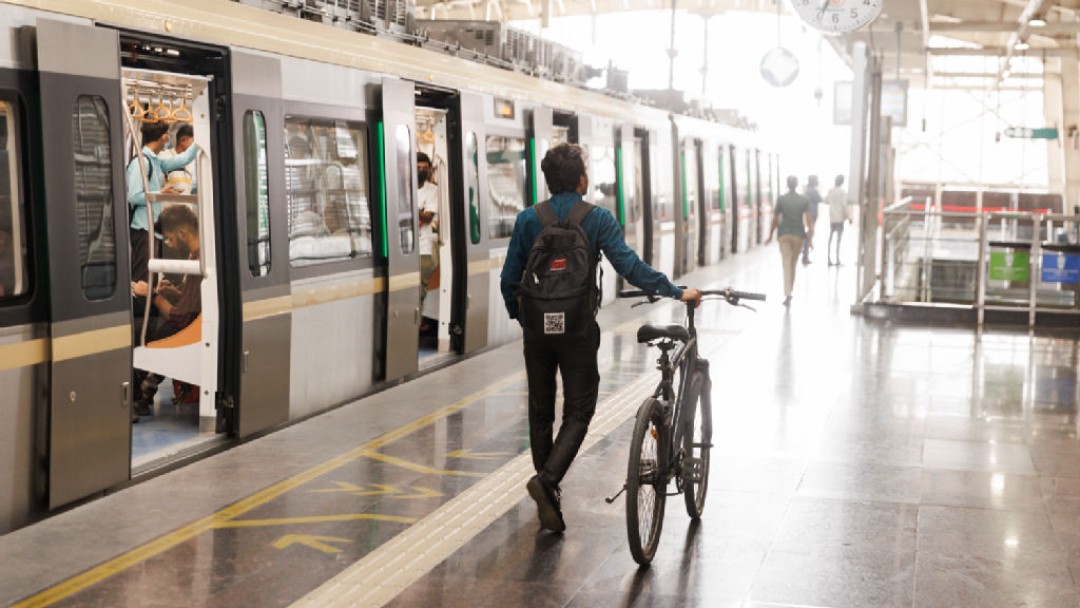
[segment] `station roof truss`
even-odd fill
[[[848,58],[855,41],[865,42],[883,61],[886,76],[912,80],[916,86],[983,89],[1001,87],[1039,86],[1030,80],[1041,80],[1044,73],[1056,71],[1059,59],[1077,59],[1080,30],[1080,0],[889,0],[881,17],[869,27],[852,34],[829,38],[830,43],[842,57]],[[672,0],[416,0],[417,19],[478,20],[493,21],[538,20],[542,23],[551,18],[635,11],[672,9]],[[776,12],[775,0],[674,0],[677,9],[709,17],[735,11]],[[1020,86],[1019,79],[1030,79]]]

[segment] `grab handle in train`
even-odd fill
[[[156,273],[175,274],[200,276],[202,273],[199,260],[181,260],[171,259],[155,258],[148,261],[148,268],[151,273]]]

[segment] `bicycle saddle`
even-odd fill
[[[644,343],[653,341],[659,339],[666,338],[686,342],[690,341],[690,336],[686,327],[678,324],[657,325],[649,324],[640,326],[637,333],[637,339],[638,343]]]

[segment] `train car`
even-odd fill
[[[0,275],[0,442],[9,447],[0,456],[0,533],[203,453],[345,403],[463,356],[519,338],[520,330],[506,315],[498,282],[516,213],[548,196],[538,165],[547,149],[563,141],[579,142],[589,151],[590,201],[612,212],[643,259],[673,277],[750,246],[753,208],[745,194],[754,135],[698,120],[684,132],[668,111],[459,59],[413,46],[228,2],[0,0]],[[159,331],[173,316],[156,295],[135,307],[132,292],[133,214],[131,202],[141,195],[149,207],[185,208],[196,235],[178,247],[166,224],[144,219],[169,247],[149,252],[148,270],[197,303],[197,317],[180,327]],[[188,190],[155,189],[154,163],[142,137],[145,124],[168,123],[173,141],[183,124],[191,127],[198,152],[185,170]],[[152,387],[153,414],[133,423],[133,402]],[[418,151],[432,161],[422,194],[416,168]],[[611,301],[619,284],[609,265],[604,272],[605,301]],[[132,372],[137,368],[165,380],[158,389]],[[434,222],[420,219],[424,209],[436,209]]]

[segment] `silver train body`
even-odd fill
[[[576,141],[589,149],[590,200],[611,210],[624,227],[627,241],[651,264],[674,278],[763,242],[778,184],[778,159],[746,131],[406,46],[221,0],[0,1],[0,229],[9,242],[0,242],[0,446],[0,533],[125,484],[159,466],[133,461],[131,367],[153,368],[199,386],[198,434],[228,444],[334,407],[438,365],[517,338],[520,330],[505,315],[498,277],[517,211],[547,196],[538,161],[555,142]],[[201,260],[188,262],[191,278],[202,282],[202,321],[168,342],[143,344],[131,327],[141,311],[132,311],[125,170],[138,154],[136,115],[153,105],[176,118],[187,107],[202,152],[196,164],[197,194],[175,198],[196,210],[201,223]],[[439,196],[436,282],[421,303],[416,151],[432,155]],[[610,266],[603,274],[605,300],[612,301],[619,282]],[[438,323],[425,350],[417,338],[425,322]]]

